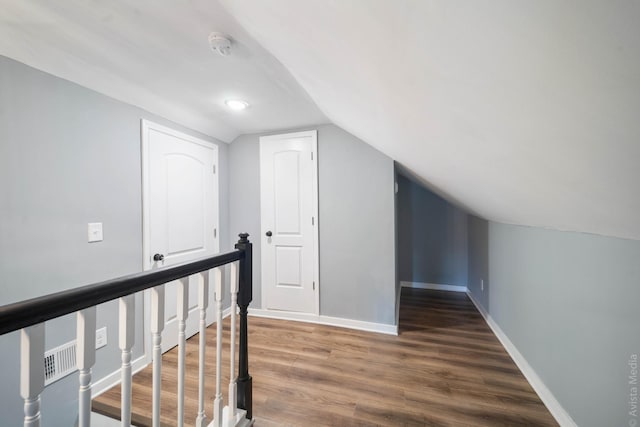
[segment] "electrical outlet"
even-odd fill
[[[484,288],[484,281],[485,280],[481,279],[481,289],[483,292]]]
[[[96,333],[96,349],[98,349],[106,346],[107,344],[107,329],[108,328],[104,327],[102,328],[97,330]]]

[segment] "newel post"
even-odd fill
[[[245,252],[239,261],[239,290],[237,303],[239,307],[240,320],[239,343],[239,373],[237,383],[237,404],[239,408],[247,411],[246,416],[247,419],[252,419],[252,380],[248,370],[248,326],[247,321],[248,307],[252,299],[252,244],[248,239],[248,233],[239,234],[240,240],[236,243],[235,248]]]

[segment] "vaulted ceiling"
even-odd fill
[[[454,0],[242,0],[159,2],[153,0],[104,2],[73,0],[62,2],[0,0],[0,53],[135,105],[227,141],[242,133],[297,127],[331,121],[395,159],[426,185],[475,214],[495,221],[640,239],[640,1],[489,0],[481,2]],[[230,58],[216,56],[208,50],[206,39],[210,30],[231,33],[237,48]],[[241,115],[232,115],[221,106],[226,97],[243,97],[253,106]]]

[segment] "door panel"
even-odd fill
[[[300,151],[286,151],[278,152],[274,150],[273,157],[273,173],[274,177],[273,181],[275,224],[275,229],[278,234],[301,235],[300,218],[302,209],[300,197]]]
[[[215,254],[218,250],[217,229],[218,225],[217,201],[218,195],[216,170],[217,158],[217,146],[153,123],[144,121],[143,134],[145,222],[145,269],[149,269],[178,264]],[[162,343],[163,352],[177,345],[177,282],[166,283],[165,308],[165,326]],[[197,333],[199,318],[197,303],[197,285],[194,279],[190,279],[189,294],[189,315],[186,328],[187,337]],[[154,262],[152,256],[157,253],[164,255],[164,261]],[[207,316],[211,322],[214,317],[213,305],[210,304]]]
[[[166,257],[193,254],[205,251],[205,235],[207,210],[205,197],[207,192],[205,179],[205,165],[202,160],[181,154],[170,153],[165,155],[167,192],[166,198],[167,214],[166,224],[167,242]]]
[[[302,287],[302,264],[302,248],[299,247],[275,246],[276,258],[276,273],[275,275],[277,287]]]
[[[315,131],[265,137],[261,138],[261,204],[262,238],[262,283],[264,308],[272,310],[282,310],[306,313],[318,313],[317,266],[317,176],[316,135]]]

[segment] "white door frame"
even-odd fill
[[[295,313],[300,316],[308,315],[317,317],[320,313],[320,298],[319,255],[319,227],[318,204],[319,195],[318,190],[318,161],[317,138],[317,130],[304,131],[291,133],[264,136],[260,137],[260,141],[280,140],[284,138],[290,138],[311,137],[311,146],[313,158],[312,165],[312,184],[314,195],[313,200],[312,213],[315,219],[315,225],[313,228],[313,250],[314,254],[313,267],[313,279],[315,282],[315,309],[314,313]],[[265,273],[261,264],[260,268],[261,274],[261,306],[268,311],[275,311],[266,309],[267,305],[266,300],[266,286]],[[261,231],[260,242],[264,242],[262,233],[264,228],[261,214]],[[280,313],[289,313],[278,310],[275,310]],[[263,162],[260,156],[260,165]]]
[[[150,270],[153,264],[151,257],[150,239],[149,196],[150,192],[148,163],[150,151],[149,140],[149,130],[155,130],[212,149],[214,153],[216,168],[219,169],[218,145],[212,143],[145,119],[141,119],[141,155],[142,187],[142,210],[143,216],[142,220],[143,236],[142,258],[144,271]],[[143,322],[144,346],[144,354],[148,364],[152,362],[152,339],[150,329],[150,311],[151,307],[150,288],[144,292]],[[218,170],[213,176],[216,195],[214,202],[214,210],[216,214],[215,227],[217,231],[217,237],[214,244],[214,249],[217,254],[220,250],[219,245],[220,236],[219,221],[220,214],[219,209],[219,185]],[[212,324],[215,319],[213,315],[207,321],[207,325]]]

